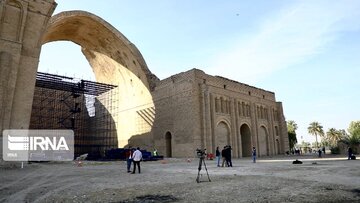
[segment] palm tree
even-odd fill
[[[294,122],[296,121],[290,120],[287,123],[288,136],[289,142],[289,146],[291,150],[292,150],[297,142],[296,132],[294,131],[296,131],[298,127],[296,123]]]
[[[334,128],[330,128],[326,134],[328,140],[332,146],[336,146],[337,142],[342,139],[342,134],[341,130],[337,130]]]
[[[360,135],[352,134],[350,134],[346,136],[343,140],[346,144],[351,145],[355,145],[360,144]]]
[[[290,120],[288,121],[287,122],[287,126],[288,132],[290,132],[295,133],[295,132],[298,128],[297,124],[294,122],[296,121]]]
[[[316,139],[316,148],[318,148],[318,144],[317,135],[321,136],[321,138],[324,134],[323,130],[323,126],[320,125],[320,123],[313,121],[315,122],[310,123],[309,127],[308,128],[308,133],[314,135],[315,135]]]
[[[348,129],[349,135],[346,135],[344,139],[345,143],[351,146],[351,145],[355,145],[360,144],[360,121],[352,121],[350,124]]]

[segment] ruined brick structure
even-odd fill
[[[196,148],[207,148],[209,152],[214,152],[216,146],[232,145],[234,157],[250,156],[251,146],[257,146],[260,156],[284,153],[288,148],[288,141],[284,116],[281,103],[276,102],[274,93],[256,88],[220,77],[210,76],[199,70],[195,69],[175,75],[160,81],[149,69],[139,50],[122,34],[108,23],[99,17],[84,11],[68,11],[52,16],[57,4],[54,0],[0,0],[0,131],[7,129],[25,129],[29,128],[38,63],[42,45],[46,43],[61,40],[71,41],[82,47],[82,51],[89,62],[98,82],[116,85],[118,89],[119,95],[116,99],[119,111],[113,119],[116,123],[117,141],[118,148],[128,145],[137,145],[148,149],[157,148],[160,153],[170,157],[186,157],[193,156]]]
[[[254,145],[258,150],[258,155],[263,156],[281,154],[288,150],[288,141],[286,123],[283,114],[282,103],[276,102],[274,93],[234,81],[218,76],[211,76],[198,69],[193,69],[186,72],[181,73],[172,76],[159,82],[152,93],[154,100],[157,115],[154,123],[153,132],[154,145],[167,156],[193,156],[195,148],[206,148],[209,153],[214,153],[217,146],[221,149],[226,145],[231,145],[233,149],[232,153],[234,157],[242,157],[249,156]]]

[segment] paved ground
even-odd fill
[[[263,159],[254,164],[248,159],[239,159],[233,160],[234,168],[216,167],[214,161],[206,161],[211,182],[207,182],[206,172],[202,169],[201,183],[196,183],[198,160],[194,159],[189,163],[184,159],[169,159],[162,162],[142,162],[142,174],[127,174],[125,162],[116,161],[112,162],[85,162],[83,167],[78,167],[73,163],[43,163],[25,164],[24,168],[14,167],[0,167],[0,202],[360,202],[360,160],[347,161],[345,157],[333,157],[317,159],[310,156],[296,157],[279,157]],[[297,158],[303,161],[303,165],[294,165],[290,162]]]

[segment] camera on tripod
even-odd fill
[[[205,158],[207,154],[206,153],[206,149],[196,149],[196,153],[198,158]]]
[[[202,168],[203,163],[207,174],[207,175],[209,182],[211,182],[207,169],[205,161],[205,158],[207,154],[206,153],[206,149],[196,149],[196,153],[198,158],[199,158],[198,175],[195,182],[200,183],[200,172]]]

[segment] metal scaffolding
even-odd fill
[[[113,85],[78,79],[70,77],[38,72],[36,80],[30,125],[30,129],[70,129],[74,130],[75,148],[75,156],[86,153],[96,156],[103,156],[105,149],[117,148],[117,132],[116,128],[117,124],[118,104],[118,90],[117,86]]]

